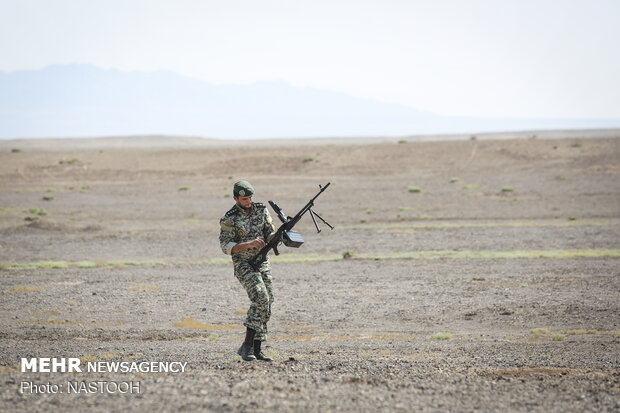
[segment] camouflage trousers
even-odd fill
[[[244,324],[247,327],[255,331],[255,340],[265,341],[267,334],[267,324],[271,315],[271,307],[273,302],[272,281],[271,271],[269,262],[265,262],[256,272],[246,261],[240,261],[235,263],[235,276],[239,281],[246,291],[251,302]]]

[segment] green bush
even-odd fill
[[[44,208],[32,207],[28,209],[31,214],[35,214],[41,216],[47,215],[47,211]]]
[[[548,334],[549,332],[547,328],[535,328],[531,330],[531,333],[536,337],[540,337],[540,336]]]

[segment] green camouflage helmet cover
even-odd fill
[[[253,195],[255,191],[251,184],[248,181],[242,180],[235,182],[233,189],[233,192],[234,196],[239,197],[249,196]]]

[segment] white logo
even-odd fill
[[[239,191],[239,193],[241,196],[245,196],[245,192],[243,189]]]

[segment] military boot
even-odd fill
[[[264,361],[273,361],[273,358],[265,356],[265,355],[261,350],[261,346],[262,342],[259,340],[254,340],[254,343],[253,348],[256,359]]]
[[[246,331],[246,335],[245,340],[239,349],[238,353],[244,361],[253,361],[257,359],[254,355],[253,346],[255,331],[248,327]]]

